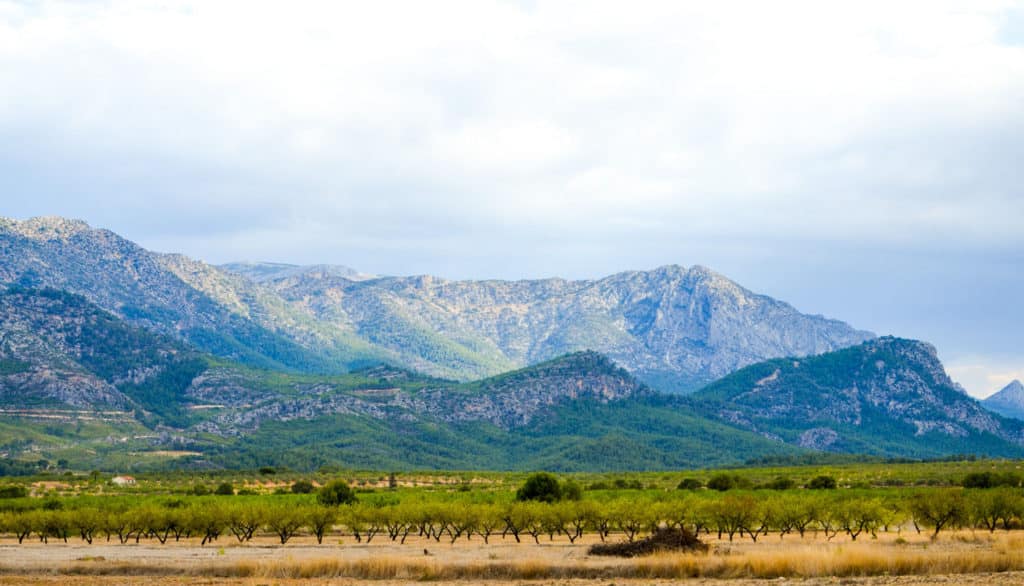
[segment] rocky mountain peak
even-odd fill
[[[955,384],[947,374],[935,348],[932,344],[926,342],[889,336],[883,336],[867,342],[863,346],[866,351],[879,358],[875,365],[881,371],[893,365],[899,365],[912,364],[917,366],[920,371],[927,374],[927,380],[928,384],[946,386],[956,388]]]
[[[574,377],[585,376],[593,377],[604,376],[618,377],[624,379],[633,379],[630,374],[605,355],[593,350],[586,350],[570,353],[530,367],[518,372],[530,372],[536,376],[570,376]]]
[[[91,226],[85,221],[54,216],[41,216],[21,221],[15,220],[5,220],[6,227],[25,237],[37,240],[64,240],[83,232],[87,232],[92,230]]]
[[[1014,380],[1001,390],[982,401],[983,406],[994,412],[1007,417],[1024,420],[1024,385],[1018,380]]]

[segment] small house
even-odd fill
[[[131,476],[114,476],[111,481],[114,485],[121,486],[134,486],[136,483],[136,479]]]

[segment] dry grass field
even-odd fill
[[[588,556],[587,545],[559,540],[517,544],[510,540],[493,540],[489,546],[478,539],[450,544],[424,539],[410,539],[404,546],[384,540],[358,544],[349,539],[318,545],[311,539],[298,539],[281,548],[269,536],[241,545],[225,539],[203,548],[193,541],[164,545],[137,544],[27,543],[20,546],[10,540],[0,541],[0,584],[49,584],[67,586],[81,584],[301,584],[311,582],[337,584],[400,584],[426,581],[441,584],[486,582],[490,584],[664,584],[691,580],[706,584],[790,583],[813,584],[1024,584],[1024,534],[998,532],[966,531],[944,534],[936,542],[916,533],[884,534],[875,539],[862,537],[856,542],[838,537],[829,542],[822,537],[764,536],[756,542],[707,540],[712,547],[711,554],[660,554],[631,560]]]
[[[1012,586],[1024,585],[1024,572],[994,574],[906,576],[789,579],[785,580],[771,579],[625,579],[605,580],[583,579],[511,580],[490,580],[485,583],[489,586],[666,586],[672,584],[699,584],[703,586],[753,586],[757,585],[816,586],[873,586],[880,585],[903,586],[921,586],[937,584],[975,586],[1005,585]],[[87,586],[95,584],[106,586],[298,586],[309,584],[320,586],[392,586],[423,583],[415,580],[367,580],[346,578],[296,579],[239,578],[203,578],[172,576],[71,576],[8,575],[0,577],[0,586]],[[427,583],[437,586],[463,586],[475,582],[440,580]]]

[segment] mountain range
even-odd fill
[[[179,255],[151,252],[111,232],[62,218],[0,221],[0,452],[4,457],[65,459],[82,466],[110,468],[283,465],[304,468],[332,465],[397,468],[657,469],[729,464],[760,458],[803,458],[826,452],[924,458],[967,452],[1018,457],[1024,440],[1021,423],[986,411],[948,378],[932,347],[922,342],[875,336],[835,320],[802,314],[787,304],[749,291],[707,268],[670,266],[589,280],[453,281],[427,276],[387,278],[336,265],[299,266],[274,263],[235,263],[217,267]]]
[[[659,390],[689,392],[738,368],[769,358],[815,354],[853,345],[874,336],[838,321],[802,314],[789,305],[749,291],[706,268],[670,266],[644,272],[626,272],[596,280],[450,281],[434,277],[371,277],[343,267],[322,266],[304,267],[263,263],[234,264],[219,268],[175,254],[155,254],[106,230],[93,229],[83,222],[58,218],[34,218],[26,221],[0,220],[0,281],[36,288],[47,287],[75,293],[131,323],[180,338],[199,349],[253,366],[304,372],[339,372],[378,362],[397,364],[426,374],[464,381],[489,376],[583,349],[599,351]]]

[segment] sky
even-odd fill
[[[1024,374],[1024,3],[999,1],[771,2],[446,2],[178,2],[122,1],[37,2],[0,0],[0,216],[57,215],[80,218],[158,251],[179,252],[214,263],[242,260],[343,264],[377,274],[431,274],[451,278],[590,278],[668,264],[705,265],[756,291],[875,332],[927,340],[936,346],[951,375],[979,397]]]

